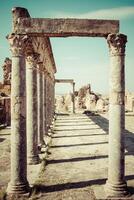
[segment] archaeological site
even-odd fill
[[[0,192],[0,200],[37,200],[84,200],[107,199],[134,199],[134,93],[128,91],[125,87],[125,60],[127,44],[128,40],[126,34],[120,32],[120,20],[96,19],[60,18],[34,18],[26,8],[20,7],[14,7],[12,10],[12,30],[6,37],[12,56],[11,58],[7,57],[3,61],[2,69],[3,73],[3,80],[0,84]],[[55,73],[59,70],[55,59],[51,42],[51,38],[61,38],[72,37],[103,38],[103,41],[107,44],[109,56],[109,65],[110,73],[106,75],[109,77],[109,94],[105,95],[98,93],[94,91],[94,85],[91,86],[90,81],[76,89],[77,82],[73,76],[68,79],[65,77],[57,78]],[[55,85],[69,84],[72,91],[67,94],[56,94]]]

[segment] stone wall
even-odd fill
[[[3,80],[1,84],[0,82],[0,124],[8,125],[9,127],[11,120],[11,113],[10,102],[11,86],[11,70],[12,60],[10,58],[6,57],[4,61],[4,63],[2,67],[3,69]]]

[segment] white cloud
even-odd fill
[[[123,19],[131,17],[134,17],[134,6],[130,6],[132,7],[122,7],[106,9],[99,10],[85,13],[80,14],[76,14],[63,12],[57,12],[53,13],[53,17],[62,18],[81,18],[98,19]]]

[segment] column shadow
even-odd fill
[[[38,192],[45,193],[52,192],[61,191],[73,189],[75,189],[87,187],[93,185],[97,185],[95,184],[100,185],[105,184],[106,180],[106,178],[102,179],[99,179],[86,181],[74,182],[69,183],[71,182],[61,184],[49,185],[49,186],[41,184],[38,184],[34,185],[33,190],[37,192],[35,193],[40,193]]]
[[[62,163],[75,162],[79,162],[88,160],[103,159],[108,158],[108,155],[95,155],[95,156],[81,157],[69,158],[63,159],[51,160],[47,160],[46,162],[47,166],[49,164],[57,164]]]
[[[129,131],[126,129],[125,130],[124,134],[125,136],[125,148],[127,151],[128,152],[124,155],[134,155],[134,133]],[[86,114],[90,119],[94,121],[94,123],[95,123],[106,132],[108,133],[109,123],[108,119],[107,119],[102,116],[98,114],[95,116],[94,114],[94,116]]]
[[[76,137],[80,137],[87,136],[85,137],[92,136],[97,136],[108,135],[104,133],[101,134],[82,134],[68,135],[62,135],[58,136],[60,135],[56,136],[52,136],[52,138],[63,138]],[[99,129],[100,129],[100,128],[99,127]]]
[[[101,129],[99,128],[83,128],[77,129],[79,128],[75,129],[77,128],[67,129],[68,128],[64,129],[56,129],[58,128],[55,129],[53,130],[57,132],[62,131],[84,131],[88,130],[86,131],[90,130]]]
[[[4,141],[6,139],[4,138],[0,138],[0,143]]]
[[[103,185],[105,184],[107,179],[105,178],[101,178],[103,179],[97,179],[85,181],[73,182],[64,183],[60,184],[49,185],[39,184],[35,184],[32,189],[35,193],[44,193],[55,192],[67,190],[74,189],[83,188],[94,185]],[[128,180],[132,180],[134,179],[134,175],[129,175],[125,177],[127,181]],[[131,188],[128,188],[132,195],[134,193],[134,189],[130,187]]]
[[[65,148],[72,147],[76,147],[79,146],[77,147],[82,146],[95,145],[102,144],[106,144],[109,142],[97,142],[99,143],[95,142],[97,143],[84,143],[76,144],[62,145],[52,145],[51,148]]]

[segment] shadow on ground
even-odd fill
[[[33,186],[32,191],[36,192],[37,193],[42,192],[40,193],[44,193],[53,192],[66,190],[73,189],[83,188],[94,185],[104,185],[106,182],[106,178],[102,178],[104,179],[98,179],[86,181],[75,182],[71,182],[70,184],[70,182],[61,184],[49,185],[38,184],[34,185],[34,188]],[[134,175],[129,175],[125,177],[127,179],[125,180],[130,180],[134,179]],[[134,193],[134,188],[130,187],[127,189],[132,193]]]
[[[125,135],[125,148],[127,151],[128,152],[124,155],[134,155],[134,147],[133,149],[134,145],[134,133],[129,131],[128,131],[126,128],[124,133]],[[109,123],[109,121],[107,119],[100,115],[99,114],[95,115],[86,114],[90,119],[94,121],[94,123],[95,123],[106,132],[108,133]]]
[[[67,190],[82,188],[85,188],[89,186],[96,185],[104,185],[106,182],[106,176],[105,178],[99,179],[90,180],[75,182],[70,182],[58,184],[46,185],[42,183],[36,184],[32,189],[32,191],[38,194],[39,193],[45,193],[62,191]],[[61,163],[74,162],[78,162],[88,160],[101,159],[108,158],[108,155],[99,155],[97,156],[79,157],[67,159],[47,160],[46,164],[54,164]],[[109,124],[107,119],[102,116],[98,114],[97,115],[93,114],[90,114],[86,113],[87,116],[102,129],[106,132],[105,133],[100,135],[106,135],[108,134],[108,130]],[[134,155],[134,133],[131,132],[127,130],[125,130],[125,147],[127,151],[126,155]],[[79,144],[59,145],[51,146],[51,148],[70,147],[87,145],[91,145],[95,144],[99,145],[100,144],[104,144],[108,142],[103,142],[101,143],[91,143]],[[65,135],[61,136],[53,135],[53,138],[68,137],[78,137],[81,135],[71,135],[67,136]],[[127,181],[130,180],[134,180],[134,175],[129,175],[125,177],[126,182]],[[132,187],[128,187],[129,192],[132,194],[134,194],[134,188]],[[86,137],[89,134],[85,134]],[[98,134],[93,134],[93,135],[97,135]],[[131,141],[131,146],[130,143],[130,139]]]
[[[95,156],[83,157],[79,157],[67,159],[52,160],[47,160],[47,162],[45,163],[49,164],[64,163],[73,162],[77,162],[89,160],[101,159],[108,158],[108,155],[97,155],[99,156]]]
[[[6,138],[0,138],[0,142],[3,142],[5,139]]]

